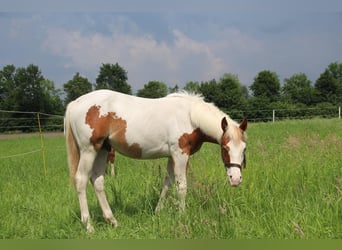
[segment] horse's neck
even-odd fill
[[[191,114],[191,118],[194,125],[197,127],[206,135],[207,139],[206,141],[220,144],[222,135],[221,121],[223,117],[227,117],[227,115],[221,111],[211,104],[204,103],[202,104],[193,106]]]

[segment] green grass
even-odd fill
[[[250,124],[248,130],[247,169],[243,170],[244,182],[237,188],[232,188],[228,185],[218,146],[209,144],[204,145],[200,151],[191,158],[188,174],[188,190],[186,212],[182,215],[177,210],[175,190],[170,190],[165,209],[157,216],[153,211],[158,200],[165,171],[166,160],[139,161],[117,156],[116,165],[117,177],[106,176],[106,190],[110,204],[119,223],[119,227],[115,229],[104,222],[92,186],[88,187],[88,202],[96,233],[87,234],[80,221],[80,214],[76,192],[70,185],[63,137],[44,137],[46,152],[46,175],[45,177],[41,152],[7,158],[3,157],[41,149],[39,136],[0,140],[0,238],[5,239],[27,238],[32,239],[50,238],[65,239],[188,239],[342,239],[342,121],[334,119],[328,120],[317,119],[301,121],[288,121]]]

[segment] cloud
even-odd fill
[[[128,80],[134,91],[143,87],[144,84],[151,80],[163,81],[170,86],[177,84],[181,87],[188,81],[203,81],[220,78],[224,73],[230,73],[237,74],[242,84],[249,85],[253,82],[253,78],[262,70],[269,69],[279,74],[281,80],[296,73],[305,72],[313,82],[329,63],[340,59],[341,55],[336,48],[341,48],[341,34],[335,31],[332,24],[336,22],[334,18],[323,15],[317,25],[311,24],[312,14],[298,19],[291,18],[291,22],[281,19],[268,26],[268,20],[259,20],[258,25],[251,21],[242,24],[205,19],[199,24],[178,18],[181,23],[166,22],[154,30],[150,21],[147,26],[135,15],[123,16],[119,15],[112,18],[108,16],[101,16],[106,21],[100,22],[91,15],[87,20],[93,25],[87,25],[86,28],[68,25],[62,26],[50,25],[42,32],[45,36],[42,43],[44,53],[47,57],[62,60],[68,72],[79,72],[94,81],[102,63],[119,63],[128,73]],[[158,16],[153,21],[164,20]],[[188,23],[192,24],[185,27],[184,23]],[[265,31],[264,27],[272,27]],[[275,27],[275,32],[270,31]]]
[[[73,68],[78,71],[92,72],[97,71],[102,63],[113,63],[117,62],[127,70],[130,84],[139,88],[150,80],[159,80],[171,84],[175,84],[184,85],[184,79],[191,80],[204,80],[217,77],[217,74],[223,73],[225,66],[223,61],[213,49],[205,42],[196,41],[188,37],[178,30],[174,30],[172,36],[172,42],[158,41],[152,36],[148,34],[142,35],[126,34],[116,31],[108,35],[97,33],[85,35],[77,31],[68,31],[60,28],[56,29],[48,30],[46,38],[43,43],[44,50],[54,55],[66,58],[65,68]]]

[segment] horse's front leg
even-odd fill
[[[185,211],[185,201],[187,190],[187,182],[186,175],[189,156],[185,154],[181,154],[181,155],[176,156],[173,158],[174,162],[174,171],[175,177],[176,189],[178,194],[179,204],[180,211]]]

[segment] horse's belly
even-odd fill
[[[134,143],[130,144],[113,142],[113,140],[111,143],[114,149],[121,154],[126,156],[129,157],[139,159],[149,159],[167,157],[169,156],[169,148],[167,144],[153,145],[155,146],[146,145],[143,143]]]
[[[170,156],[170,153],[169,148],[166,144],[165,146],[158,147],[145,149],[142,150],[142,158],[145,159],[150,159],[166,157]]]

